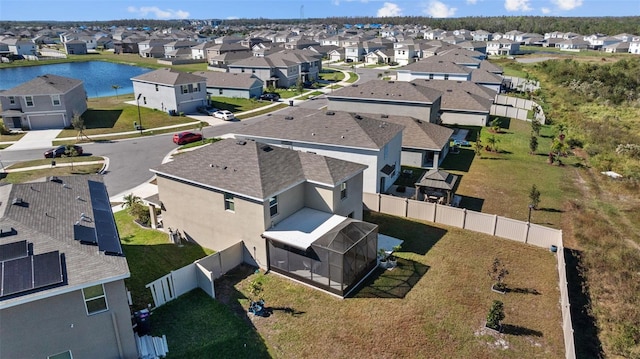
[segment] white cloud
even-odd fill
[[[455,15],[457,8],[450,7],[444,3],[437,0],[431,0],[428,4],[424,6],[423,12],[428,15],[434,18],[442,18],[451,17]]]
[[[507,11],[530,11],[533,9],[530,5],[530,0],[505,0],[504,6]]]
[[[149,17],[149,15],[153,15],[156,19],[185,19],[189,17],[189,12],[178,10],[169,9],[165,10],[161,10],[160,8],[154,6],[150,7],[141,7],[137,8],[130,5],[127,9],[128,12],[137,14],[144,18]]]
[[[358,1],[362,3],[367,3],[370,1],[368,0],[332,0],[332,4],[338,6],[340,5],[341,1],[348,2],[353,2]]]
[[[377,10],[377,17],[385,17],[402,16],[402,10],[397,4],[388,2],[385,2],[381,8]]]
[[[562,10],[571,10],[576,8],[582,6],[583,2],[583,0],[552,0],[550,1],[560,8]]]
[[[541,12],[544,14],[549,14],[551,11],[551,9],[544,7],[542,9],[541,7]]]
[[[478,0],[466,0],[466,3],[470,5],[474,5],[476,4]]]

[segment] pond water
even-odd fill
[[[78,79],[83,81],[85,89],[89,98],[112,96],[116,95],[113,85],[121,86],[117,91],[117,95],[133,93],[133,86],[130,78],[152,71],[151,69],[128,65],[117,64],[103,61],[90,61],[84,62],[68,63],[34,66],[0,69],[0,90],[4,90],[13,88],[31,80],[38,76],[50,74]]]

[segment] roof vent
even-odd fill
[[[242,140],[240,140],[235,143],[238,145],[246,145],[246,141]]]
[[[357,114],[353,117],[356,119],[361,120],[362,118],[362,116]]]
[[[335,115],[335,112],[331,111],[327,111],[326,114],[326,115],[331,116]]]
[[[454,91],[451,89],[447,89],[446,92],[450,92],[450,93]]]
[[[388,83],[392,84],[396,82],[393,81],[388,81]]]
[[[50,177],[50,181],[53,182],[58,183],[62,183],[62,181],[59,177],[55,176],[51,176],[53,177]]]
[[[2,227],[4,228],[0,228],[0,237],[4,237],[14,235],[18,234],[17,233],[16,229],[12,227]]]
[[[292,120],[295,118],[292,116],[287,116],[283,118],[286,120]]]
[[[387,114],[383,114],[382,113],[381,118],[388,118],[388,115]]]
[[[343,139],[346,137],[343,135],[340,137]]]
[[[350,87],[358,87],[358,84],[354,84]]]
[[[17,197],[13,199],[12,202],[13,205],[24,206],[26,204],[22,198],[18,197]]]
[[[262,147],[262,150],[265,152],[269,152],[273,150],[273,148],[269,146],[266,146]]]

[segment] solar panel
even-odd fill
[[[1,262],[1,280],[0,297],[8,296],[63,283],[64,282],[61,257],[59,251],[54,251],[37,255],[14,259]]]
[[[33,256],[33,278],[34,288],[39,288],[61,283],[63,280],[61,257],[58,251],[54,251]]]
[[[0,261],[4,261],[17,258],[26,257],[28,254],[28,244],[26,240],[15,242],[0,245]]]
[[[95,245],[98,243],[97,240],[96,232],[95,228],[91,227],[84,226],[80,224],[74,224],[74,239],[79,241],[84,244],[90,244]]]
[[[27,256],[29,257],[20,258],[2,262],[3,264],[2,292],[2,296],[5,296],[33,289],[32,272],[32,256]]]
[[[105,252],[105,254],[118,255],[122,255],[123,253],[117,229],[110,204],[107,191],[103,183],[94,181],[88,181],[89,191],[90,191],[94,222],[97,241],[100,250]]]

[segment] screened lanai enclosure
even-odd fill
[[[344,297],[362,281],[377,266],[378,227],[374,224],[305,208],[265,232],[263,236],[267,239],[269,264],[270,270]]]

